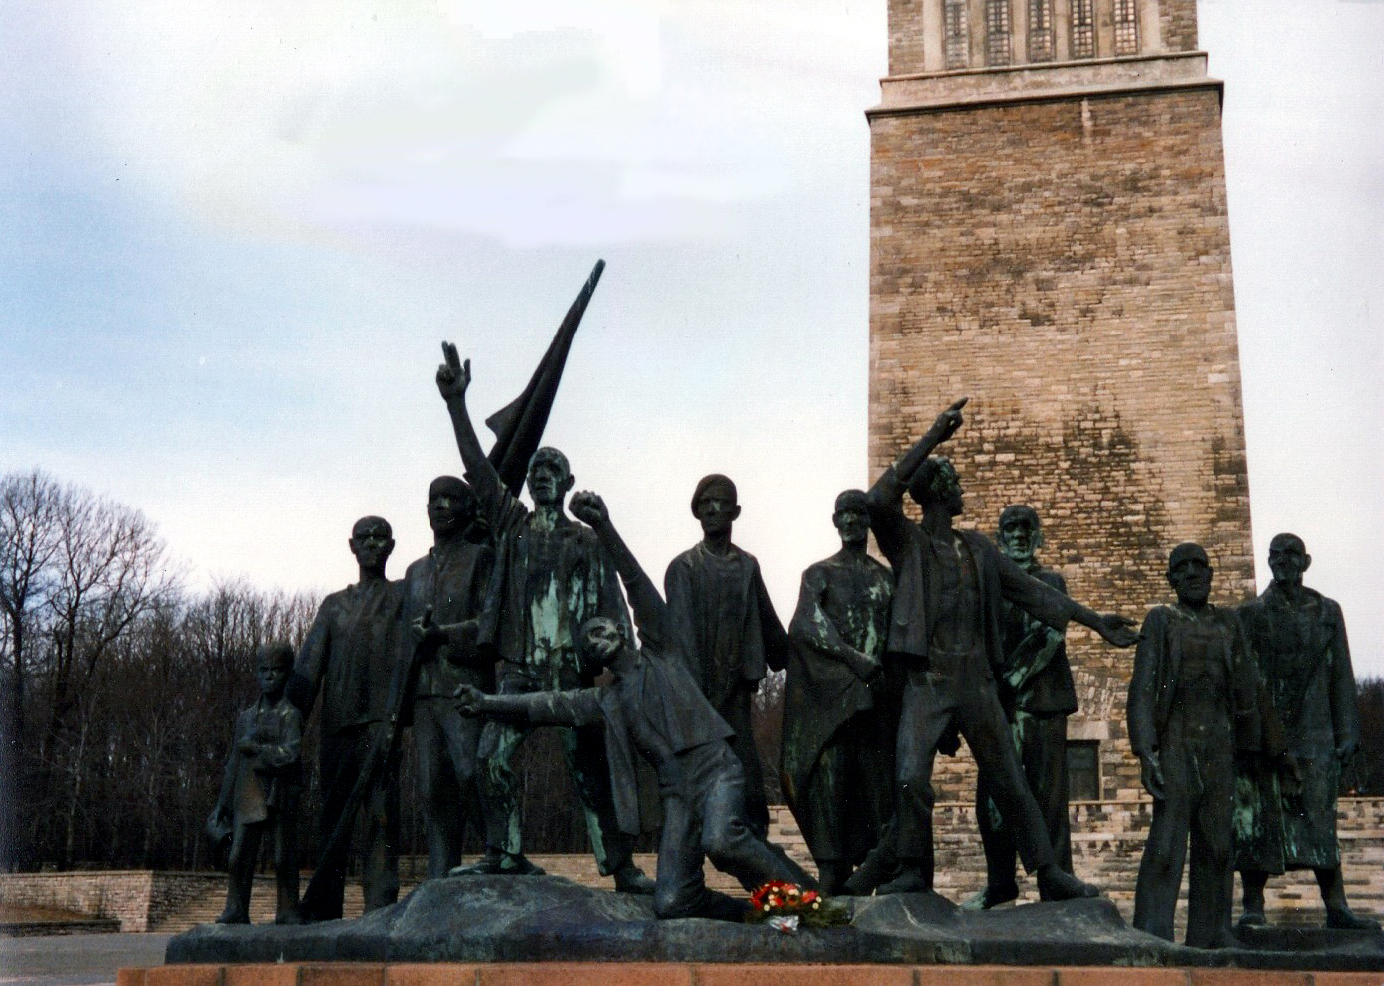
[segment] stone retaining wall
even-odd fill
[[[224,887],[225,875],[218,873],[157,872],[148,870],[113,870],[4,874],[0,874],[0,903],[58,908],[93,917],[116,919],[121,932],[145,932],[157,925],[161,918],[218,887]]]

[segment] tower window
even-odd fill
[[[1137,0],[1115,0],[1114,11],[1114,42],[1115,54],[1120,55],[1137,54],[1139,49]]]
[[[1069,779],[1069,800],[1090,801],[1100,800],[1099,755],[1099,742],[1094,740],[1068,740],[1066,750]]]
[[[1053,25],[1052,0],[1029,0],[1028,61],[1033,62],[1041,62],[1052,61],[1055,56]]]
[[[1073,58],[1093,58],[1096,54],[1094,13],[1094,0],[1071,0],[1071,48]]]
[[[946,69],[966,68],[969,63],[969,25],[967,0],[945,0],[944,13],[945,53]]]
[[[1011,33],[1009,0],[986,0],[985,7],[986,31],[986,60],[988,65],[1008,65],[1011,61]]]

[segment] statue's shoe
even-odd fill
[[[449,872],[449,876],[475,875],[491,875],[536,876],[545,874],[545,870],[530,861],[524,855],[498,854],[488,854],[474,863],[452,868]]]
[[[1267,920],[1263,911],[1246,910],[1241,915],[1237,923],[1240,928],[1260,927],[1267,925]]]
[[[1082,898],[1092,898],[1100,895],[1099,889],[1080,880],[1071,874],[1067,873],[1055,864],[1050,864],[1039,870],[1037,881],[1041,900],[1046,901],[1057,901]]]
[[[880,886],[877,892],[881,894],[916,893],[931,891],[933,887],[932,877],[921,869],[906,865],[895,878]]]
[[[617,870],[614,876],[615,888],[617,892],[641,895],[654,895],[656,886],[655,881],[647,876],[640,868],[631,862]]]
[[[1348,908],[1327,908],[1326,926],[1333,929],[1352,930],[1377,930],[1381,928],[1380,922],[1374,919],[1357,916]]]
[[[988,886],[970,898],[961,905],[961,909],[973,911],[986,910],[1016,900],[1019,892],[1016,883],[1001,887]]]
[[[215,919],[215,923],[220,924],[250,924],[249,914],[238,910],[227,908]]]

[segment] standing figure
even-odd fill
[[[590,687],[601,668],[582,664],[578,648],[580,626],[593,616],[606,616],[625,629],[629,622],[616,571],[593,531],[567,517],[563,503],[574,482],[566,457],[554,448],[539,448],[530,462],[526,484],[535,506],[531,512],[512,496],[479,445],[464,399],[470,380],[470,363],[460,364],[454,345],[443,343],[445,362],[437,371],[436,384],[448,408],[468,480],[496,540],[496,565],[478,627],[479,646],[496,648],[502,661],[498,693],[512,695]],[[581,803],[599,873],[614,876],[617,891],[653,893],[653,883],[632,863],[632,839],[616,822],[600,727],[562,729],[565,758]],[[542,872],[522,856],[517,780],[511,761],[533,727],[525,724],[494,722],[485,725],[480,741],[481,781],[486,817],[486,857],[465,872],[520,874]]]
[[[1232,898],[1232,818],[1236,758],[1258,754],[1260,735],[1255,673],[1237,617],[1208,603],[1213,571],[1203,547],[1184,542],[1170,552],[1167,578],[1177,597],[1176,605],[1154,607],[1145,618],[1128,695],[1127,718],[1131,747],[1141,764],[1141,782],[1153,799],[1153,816],[1137,879],[1133,926],[1172,941],[1175,910],[1190,838],[1191,852],[1186,945],[1214,949],[1237,944],[1230,926]]]
[[[964,398],[943,412],[919,442],[882,475],[869,494],[871,524],[879,546],[894,570],[895,587],[887,652],[903,664],[906,674],[896,753],[896,808],[892,847],[902,870],[881,892],[930,891],[933,880],[932,811],[935,799],[930,779],[939,742],[954,728],[966,739],[1028,871],[1036,873],[1041,898],[1049,900],[1097,895],[1098,891],[1062,869],[1050,841],[1043,813],[1030,791],[996,690],[994,669],[1004,665],[1000,604],[1008,601],[1056,630],[1075,619],[1117,646],[1131,646],[1138,639],[1125,618],[1098,614],[1026,573],[980,533],[954,529],[953,518],[964,510],[962,486],[950,461],[928,455],[961,427]],[[905,490],[922,506],[922,523],[911,522],[902,511]]]
[[[1346,902],[1336,830],[1336,804],[1340,773],[1357,751],[1359,732],[1356,689],[1341,606],[1301,583],[1311,560],[1301,539],[1292,533],[1280,533],[1271,540],[1268,559],[1273,581],[1258,599],[1241,606],[1239,612],[1271,706],[1283,728],[1286,747],[1300,774],[1296,791],[1285,790],[1276,772],[1243,773],[1237,782],[1236,863],[1243,885],[1242,925],[1264,925],[1264,889],[1269,876],[1290,869],[1313,869],[1326,910],[1327,927],[1349,929],[1378,929],[1379,922],[1354,915]]]
[[[368,516],[356,521],[348,544],[359,565],[359,582],[325,597],[299,653],[289,695],[306,717],[321,690],[319,767],[323,802],[318,820],[319,844],[326,846],[350,802],[353,789],[388,720],[389,693],[396,663],[404,658],[403,583],[386,579],[385,567],[395,545],[390,524],[379,516]],[[362,880],[366,912],[393,903],[398,899],[399,794],[398,759],[386,763],[382,776],[362,805],[366,816]],[[345,858],[316,872],[313,884],[323,887],[320,907],[305,905],[305,919],[316,921],[341,918],[345,881]]]
[[[784,793],[818,869],[821,890],[828,895],[839,894],[851,872],[877,843],[893,809],[893,751],[898,718],[896,697],[886,685],[883,661],[893,583],[889,570],[866,553],[869,525],[867,497],[863,491],[849,490],[837,496],[832,520],[841,538],[841,550],[804,571],[798,604],[788,630],[793,649],[787,665],[783,723],[782,774]]]
[[[474,495],[463,481],[450,475],[435,478],[429,486],[428,515],[435,542],[428,554],[412,563],[405,574],[405,621],[425,638],[413,693],[412,716],[420,798],[426,820],[429,879],[444,876],[460,862],[464,826],[469,818],[482,834],[485,826],[478,780],[477,749],[482,723],[457,711],[453,694],[463,682],[487,691],[494,691],[494,659],[476,647],[476,618],[481,609],[495,555],[490,545],[469,540],[478,509]]]
[[[300,924],[297,825],[302,783],[300,752],[302,713],[284,696],[295,656],[289,644],[278,642],[259,647],[255,661],[261,697],[238,717],[218,802],[208,821],[208,832],[222,832],[231,826],[232,840],[229,859],[227,904],[216,923],[249,923],[249,904],[262,837],[267,833],[273,840],[277,893],[276,924]]]
[[[698,482],[691,501],[692,512],[702,526],[704,540],[670,562],[663,581],[673,629],[693,677],[712,706],[735,731],[733,746],[746,772],[746,804],[751,823],[762,836],[767,832],[769,818],[760,762],[751,725],[752,699],[767,671],[784,668],[789,642],[766,591],[757,559],[731,542],[733,522],[740,514],[735,484],[724,475],[712,474]]]
[[[784,852],[754,832],[746,817],[743,768],[731,748],[732,731],[695,686],[677,649],[664,602],[616,531],[599,496],[581,492],[572,499],[572,511],[596,531],[626,585],[639,628],[641,647],[636,649],[615,619],[599,616],[586,620],[580,631],[585,658],[610,670],[614,681],[605,686],[524,695],[488,695],[463,686],[463,707],[480,715],[531,724],[592,725],[603,733],[617,813],[624,832],[640,831],[640,805],[634,758],[640,755],[655,768],[664,815],[653,907],[658,918],[700,917],[736,921],[743,919],[749,904],[706,888],[702,864],[706,857],[751,891],[774,879],[811,887],[811,879]]]
[[[1067,717],[1077,711],[1076,693],[1065,645],[1065,633],[1030,617],[1023,609],[1006,602],[1001,611],[1004,663],[996,672],[999,699],[1009,722],[1028,784],[1038,804],[1059,866],[1073,874],[1068,796],[1069,784],[1066,750]],[[1016,877],[1017,848],[1013,833],[999,816],[988,777],[981,772],[976,788],[976,814],[986,859],[987,885],[967,906],[984,910],[1015,899],[1019,893]],[[1001,552],[1030,575],[1064,594],[1068,588],[1062,575],[1037,563],[1036,552],[1044,543],[1040,520],[1033,507],[1013,504],[1000,513],[998,539]]]

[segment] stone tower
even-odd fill
[[[956,396],[971,395],[967,425],[948,447],[968,491],[965,522],[991,534],[1004,505],[1027,501],[1042,515],[1047,544],[1040,558],[1065,574],[1074,595],[1096,608],[1141,619],[1148,606],[1171,598],[1164,575],[1168,549],[1185,540],[1202,542],[1216,565],[1215,602],[1236,602],[1253,591],[1253,560],[1221,136],[1222,84],[1207,76],[1207,55],[1197,49],[1195,0],[889,0],[889,66],[880,105],[867,112],[872,141],[869,450],[872,476],[886,468]],[[1125,738],[1123,707],[1133,651],[1116,651],[1078,627],[1068,637],[1082,708],[1069,729],[1078,789],[1105,800],[1135,797],[1139,774]],[[970,798],[969,758],[939,761],[936,778],[942,800]]]

